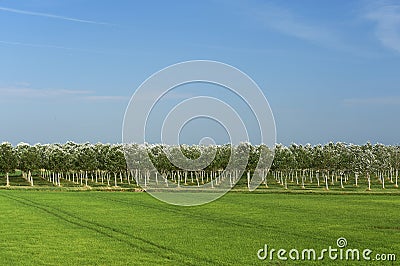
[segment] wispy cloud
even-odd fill
[[[14,86],[6,87],[0,87],[0,100],[6,100],[15,99],[19,100],[23,99],[28,100],[55,100],[59,99],[66,100],[71,99],[87,101],[93,102],[104,101],[112,102],[115,101],[128,101],[130,97],[124,96],[114,96],[110,95],[104,96],[95,94],[95,91],[89,90],[80,90],[58,89],[43,89],[31,88],[28,83],[23,83],[23,85],[12,87]]]
[[[47,49],[54,49],[63,50],[70,53],[73,52],[88,53],[102,55],[107,55],[120,56],[129,57],[136,56],[136,54],[135,53],[131,53],[114,51],[106,51],[96,50],[96,48],[92,49],[86,49],[71,47],[62,46],[54,45],[41,44],[29,43],[12,41],[0,40],[0,44],[2,44],[12,46],[30,47],[34,48]],[[146,52],[146,54],[150,55],[154,55],[154,53]],[[141,54],[145,54],[145,52],[141,52]]]
[[[90,95],[92,96],[87,96],[83,98],[90,101],[127,101],[131,98],[127,96],[119,96],[101,95]]]
[[[352,98],[344,99],[344,104],[349,105],[400,105],[400,97],[372,97],[370,98]]]
[[[0,11],[2,11],[20,14],[34,16],[45,17],[55,19],[63,20],[81,23],[95,24],[100,25],[114,25],[114,24],[103,22],[75,18],[64,16],[57,15],[53,14],[36,12],[24,10],[17,9],[5,7],[0,6]]]
[[[385,46],[398,52],[400,52],[400,5],[382,5],[380,6],[372,6],[367,9],[365,16],[366,18],[376,23],[375,29],[375,33],[380,42]]]
[[[186,99],[189,99],[193,97],[199,96],[199,93],[193,92],[178,92],[174,91],[174,89],[171,90],[166,93],[163,89],[157,90],[159,89],[156,89],[148,91],[144,92],[142,90],[140,94],[135,94],[135,101],[147,101],[154,102],[155,100],[162,101],[178,101]]]
[[[4,87],[0,89],[0,97],[3,98],[7,97],[29,98],[51,98],[58,97],[86,95],[93,93],[92,91],[86,90],[79,90],[57,89],[37,89],[26,87]]]
[[[21,81],[20,82],[16,82],[15,85],[21,87],[30,87],[31,85],[29,82]]]
[[[270,2],[266,2],[254,4],[247,2],[241,2],[237,6],[241,13],[246,19],[256,21],[258,25],[275,32],[322,47],[336,50],[362,57],[375,58],[379,54],[372,52],[361,45],[348,34],[342,23],[335,25],[322,23],[311,17],[305,16],[293,9],[288,8],[280,4],[274,4]],[[281,0],[276,3],[283,3]]]
[[[38,99],[47,100],[79,100],[91,102],[108,102],[129,101],[132,95],[100,95],[94,90],[74,90],[68,89],[46,88],[35,88],[28,82],[24,81],[22,82],[16,82],[12,85],[6,86],[0,86],[0,100],[6,101],[9,100],[34,100]],[[175,92],[172,90],[164,95],[162,91],[157,91],[147,92],[137,99],[144,100],[152,100],[157,99],[160,95],[164,96],[159,100],[178,100],[187,99],[198,95],[195,94],[182,92]]]
[[[321,44],[325,46],[342,46],[340,39],[335,32],[331,30],[307,21],[304,17],[297,16],[295,13],[288,9],[268,3],[256,6],[247,6],[242,10],[251,18],[256,20],[264,26],[268,28],[286,35],[290,36],[311,42]]]
[[[95,50],[89,49],[84,49],[61,46],[53,45],[40,44],[26,43],[22,42],[8,41],[0,40],[0,44],[21,46],[37,48],[54,49],[59,49],[69,51],[74,51],[88,53],[103,54],[107,54],[107,53]],[[112,53],[117,55],[119,55],[116,53]]]

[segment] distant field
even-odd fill
[[[340,237],[345,237],[348,242],[348,248],[371,249],[375,253],[395,253],[400,257],[400,197],[396,195],[375,195],[355,194],[351,195],[279,193],[249,193],[231,192],[220,199],[207,205],[192,207],[178,207],[159,202],[146,193],[118,192],[83,192],[0,190],[0,261],[5,265],[124,265],[128,264],[147,265],[233,265],[271,264],[269,260],[261,261],[257,258],[257,251],[266,244],[271,248],[299,249],[310,248],[320,250],[329,246],[336,247],[336,240]],[[363,265],[367,262],[350,262],[342,261],[347,264]],[[325,259],[324,264],[336,264],[336,262]],[[282,265],[275,257],[272,264]],[[386,262],[382,265],[394,265],[394,262]],[[321,260],[311,263],[320,264]]]

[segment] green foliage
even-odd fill
[[[288,148],[278,143],[274,150],[264,145],[255,146],[248,143],[242,143],[236,146],[226,145],[203,146],[191,145],[169,146],[165,145],[133,144],[115,145],[98,143],[94,145],[89,143],[79,144],[68,142],[64,144],[51,144],[31,146],[23,143],[18,144],[14,149],[10,143],[3,143],[0,147],[0,172],[12,171],[18,169],[25,171],[36,171],[40,169],[44,169],[55,172],[80,171],[87,171],[92,172],[98,170],[109,172],[124,172],[128,169],[152,170],[154,166],[159,172],[165,173],[180,169],[172,163],[168,156],[175,156],[183,160],[198,160],[198,166],[194,166],[194,170],[217,171],[225,169],[229,162],[233,169],[245,168],[252,173],[256,169],[267,169],[273,155],[275,155],[271,168],[275,170],[289,172],[297,170],[316,170],[324,172],[333,171],[342,175],[346,173],[356,173],[365,175],[375,172],[391,171],[400,169],[400,146],[389,146],[367,143],[361,146],[339,142],[313,146],[292,144]],[[214,158],[210,161],[204,161],[206,158]],[[183,153],[183,157],[176,156]]]
[[[7,173],[12,172],[17,168],[18,164],[18,160],[17,155],[15,150],[11,144],[6,142],[4,142],[0,144],[0,172]]]
[[[19,169],[25,172],[32,171],[39,169],[40,159],[40,154],[37,149],[37,146],[31,146],[25,143],[21,143],[16,146],[15,151],[17,155],[18,161],[18,169]]]

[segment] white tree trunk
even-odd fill
[[[368,190],[371,190],[371,183],[370,176],[371,175],[367,174],[368,184]]]
[[[329,190],[328,181],[328,175],[330,174],[326,175],[325,176],[325,186],[326,190]]]
[[[28,176],[30,183],[31,186],[34,186],[33,182],[33,178],[30,170],[28,173]]]
[[[131,183],[130,178],[131,172],[128,170],[126,174],[127,174],[127,180],[129,186]]]
[[[355,186],[358,187],[358,175],[356,172],[355,177]]]
[[[9,178],[9,174],[7,171],[6,176],[6,186],[9,187],[10,185]]]
[[[250,188],[250,171],[248,171],[247,174],[247,184],[249,190]]]
[[[166,187],[168,187],[168,183],[167,174],[164,174],[164,176]]]
[[[393,180],[393,168],[391,168],[390,171],[390,182],[393,183],[394,183]]]

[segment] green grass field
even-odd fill
[[[87,192],[0,190],[0,260],[2,265],[174,265],[245,265],[286,264],[278,259],[261,261],[257,257],[257,251],[266,244],[271,248],[297,249],[312,248],[319,251],[329,246],[336,247],[336,240],[340,237],[345,237],[348,242],[348,248],[371,249],[374,253],[394,253],[400,257],[400,197],[396,195],[377,195],[355,194],[350,195],[281,193],[247,193],[231,192],[220,199],[207,205],[192,207],[182,207],[169,205],[158,201],[145,193],[121,192]],[[326,258],[322,261],[307,262],[307,264],[338,264]],[[346,264],[365,265],[365,261],[357,262],[341,261]],[[393,265],[397,262],[386,261],[381,265]],[[291,264],[299,264],[299,261],[287,261]]]

